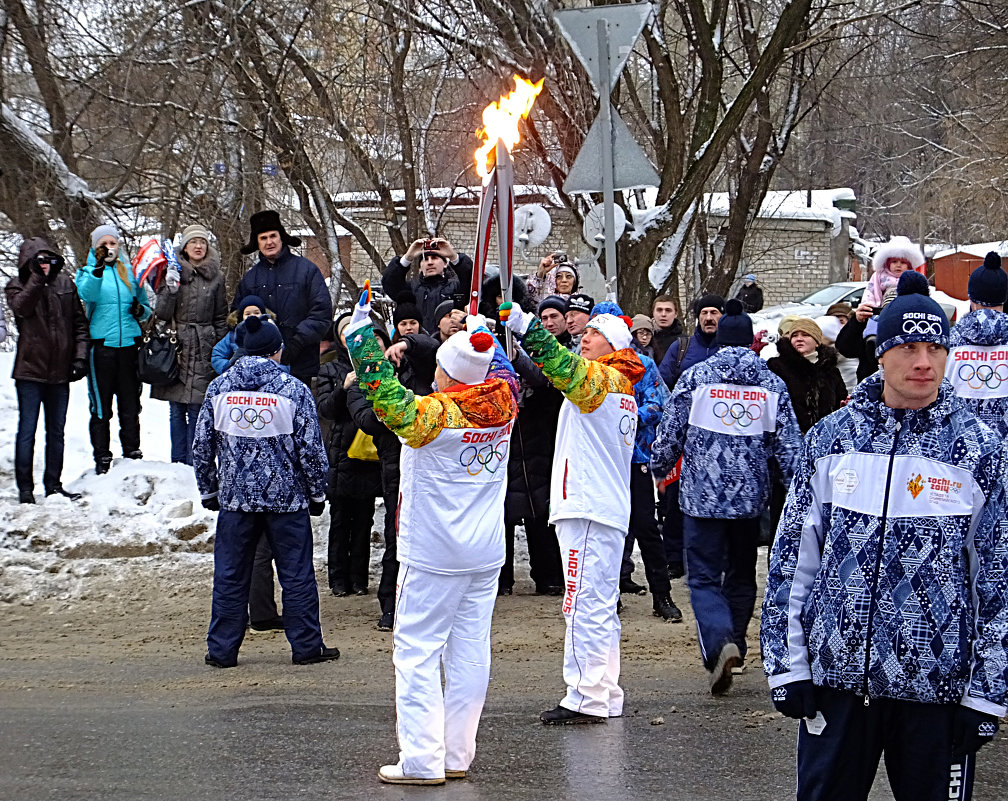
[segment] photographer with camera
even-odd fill
[[[561,251],[557,251],[543,258],[535,274],[530,276],[526,280],[526,288],[529,295],[530,305],[536,305],[546,298],[552,295],[558,295],[566,299],[572,294],[579,291],[579,274],[573,262],[569,261],[567,254]]]
[[[75,281],[89,324],[92,348],[88,385],[91,416],[89,426],[96,474],[107,473],[111,466],[110,427],[112,399],[116,398],[119,423],[119,435],[123,457],[141,460],[139,419],[141,386],[137,373],[138,342],[142,333],[139,323],[152,316],[145,291],[137,283],[124,252],[119,247],[119,231],[113,225],[100,225],[91,234],[92,246],[85,264],[77,270]]]
[[[422,316],[421,325],[425,331],[435,331],[437,327],[435,312],[443,301],[454,300],[457,305],[462,305],[468,295],[468,288],[471,281],[473,265],[470,257],[455,250],[450,241],[444,238],[426,238],[413,241],[404,255],[391,260],[382,275],[382,290],[390,297],[397,297],[405,290],[413,291]],[[418,260],[418,274],[413,277],[408,277],[412,264]]]
[[[64,490],[61,483],[64,449],[64,428],[69,399],[69,383],[83,377],[87,373],[88,328],[81,303],[71,278],[63,271],[64,259],[50,242],[40,237],[23,241],[18,255],[18,274],[9,281],[5,289],[8,304],[13,312],[19,333],[13,370],[19,413],[15,450],[15,476],[21,503],[34,503],[33,463],[35,438],[40,409],[45,411],[46,443],[43,482],[46,495],[59,494],[75,500],[81,496]]]

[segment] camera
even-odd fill
[[[554,267],[564,264],[568,263],[568,258],[566,252],[559,251],[552,254],[552,261]]]

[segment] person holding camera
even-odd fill
[[[15,477],[21,503],[34,503],[33,463],[35,438],[40,408],[45,410],[46,442],[43,482],[46,496],[58,493],[76,501],[81,495],[66,491],[61,484],[64,450],[64,428],[69,399],[69,383],[83,377],[87,373],[88,328],[83,309],[73,282],[63,270],[64,260],[53,244],[42,238],[30,238],[22,243],[18,258],[18,274],[7,283],[5,293],[19,332],[13,374],[18,401],[19,417],[15,448]]]
[[[110,429],[113,396],[116,400],[119,423],[119,436],[123,455],[130,459],[142,459],[139,418],[141,385],[137,373],[138,342],[142,333],[139,323],[152,316],[145,291],[137,283],[124,252],[120,247],[120,234],[114,226],[106,224],[97,227],[91,234],[92,247],[83,266],[77,270],[75,281],[89,324],[91,343],[91,356],[88,383],[91,416],[89,429],[97,475],[107,473],[111,466]]]
[[[213,598],[205,664],[219,668],[234,667],[246,631],[254,559],[260,538],[264,535],[269,542],[283,592],[283,626],[292,650],[293,664],[305,665],[338,659],[340,650],[325,646],[320,628],[318,591],[313,564],[313,541],[310,517],[324,512],[328,465],[315,404],[308,386],[280,366],[284,342],[279,328],[267,317],[249,316],[236,329],[245,353],[223,374],[211,382],[199,414],[193,449],[193,464],[203,507],[219,512],[215,531]]]
[[[566,253],[558,251],[543,258],[535,274],[530,276],[526,280],[526,288],[529,295],[530,305],[537,304],[549,296],[558,295],[566,299],[572,294],[579,291],[579,274],[574,263],[569,261]]]
[[[457,252],[448,239],[442,238],[426,238],[413,241],[403,256],[392,258],[382,275],[382,288],[385,294],[393,298],[408,290],[413,292],[422,317],[420,323],[425,331],[432,332],[437,329],[436,311],[443,301],[454,300],[460,306],[467,296],[473,268],[472,260],[467,254]],[[408,274],[414,261],[418,261],[418,275],[409,279]]]

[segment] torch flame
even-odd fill
[[[489,177],[494,165],[493,153],[498,139],[502,140],[510,153],[520,139],[518,128],[518,119],[527,118],[535,99],[541,91],[543,84],[543,78],[534,84],[515,74],[515,89],[508,95],[500,98],[499,102],[493,102],[484,109],[482,114],[483,128],[477,131],[477,135],[484,137],[484,143],[474,154],[477,174],[485,180]]]

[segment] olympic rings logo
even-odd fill
[[[729,404],[723,401],[717,401],[713,407],[713,414],[719,418],[725,427],[732,428],[746,429],[762,417],[762,409],[758,404],[752,403],[747,405],[737,402]]]
[[[459,457],[460,464],[464,467],[470,476],[478,476],[485,468],[491,476],[508,459],[508,441],[503,441],[496,444],[488,444],[478,448],[473,445],[467,446],[461,453]]]
[[[257,431],[261,430],[273,421],[274,417],[273,411],[269,409],[264,409],[258,410],[250,407],[236,408],[231,409],[229,414],[231,421],[235,423],[239,429],[246,430],[250,428]]]
[[[970,364],[963,364],[959,366],[957,373],[959,379],[965,382],[969,388],[977,390],[985,386],[989,389],[998,389],[1008,378],[1008,365],[1002,363],[994,367],[984,364],[977,366]]]
[[[624,414],[619,423],[619,430],[626,445],[633,445],[635,440],[636,426],[637,418]]]
[[[911,319],[905,319],[902,326],[902,330],[904,334],[912,335],[917,334],[931,336],[942,336],[942,324],[938,321],[919,320]]]

